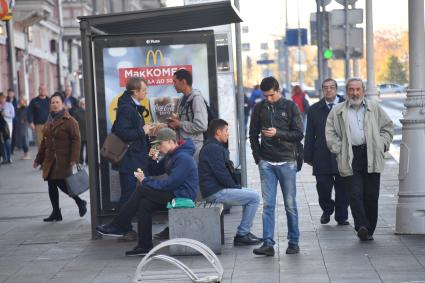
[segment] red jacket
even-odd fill
[[[298,92],[291,96],[294,103],[297,105],[300,112],[302,113],[306,112],[304,110],[303,102],[305,95],[306,94],[302,92]]]

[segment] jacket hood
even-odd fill
[[[191,156],[193,156],[196,150],[195,146],[192,140],[190,139],[184,139],[186,140],[181,140],[177,143],[179,143],[179,146],[174,150],[172,154],[177,154],[185,152]]]
[[[192,87],[192,92],[188,98],[187,102],[188,101],[192,101],[193,100],[195,96],[201,96],[202,98],[202,95],[200,91],[196,89],[193,89]]]

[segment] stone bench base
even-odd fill
[[[206,245],[217,254],[221,254],[222,248],[222,244],[224,244],[223,204],[200,203],[194,208],[190,208],[170,209],[168,214],[170,234],[170,239],[181,238],[187,238],[199,241]],[[199,254],[192,249],[187,248],[183,246],[170,246],[170,253],[173,255],[188,255]]]

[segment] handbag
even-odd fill
[[[230,160],[228,160],[225,164],[232,178],[237,185],[241,185],[242,184],[241,179],[241,169],[235,168],[233,162]]]
[[[89,188],[89,177],[86,171],[78,164],[75,166],[77,167],[77,171],[76,173],[71,175],[65,179],[68,190],[69,197],[73,197],[78,195],[88,190]]]
[[[118,136],[113,133],[109,133],[106,138],[100,151],[101,156],[109,161],[113,163],[118,163],[123,158],[127,151],[129,147],[129,143],[127,143],[121,140]]]

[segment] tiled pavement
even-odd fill
[[[275,256],[266,258],[253,256],[251,247],[233,247],[232,239],[241,215],[241,208],[233,208],[231,214],[225,216],[225,227],[226,243],[220,258],[225,270],[223,282],[407,282],[425,282],[425,236],[402,236],[394,234],[395,215],[398,187],[398,164],[393,160],[389,159],[381,180],[380,209],[378,226],[375,236],[375,241],[364,243],[358,241],[351,226],[338,227],[333,219],[328,225],[319,225],[321,211],[318,205],[314,179],[309,166],[305,165],[302,171],[297,177],[297,199],[298,203],[301,235],[300,245],[301,251],[299,255],[286,255],[286,221],[281,194],[278,194],[277,252]],[[72,200],[60,193],[60,198],[64,221],[57,223],[43,223],[42,218],[48,215],[51,209],[47,192],[47,186],[41,178],[39,171],[32,169],[30,161],[17,160],[11,165],[0,167],[0,282],[131,282],[140,259],[124,257],[124,252],[134,246],[135,242],[119,242],[115,239],[90,240],[90,217],[79,218],[77,209]],[[170,265],[156,262],[149,267],[151,277],[165,278],[156,282],[173,282],[178,278],[185,278]],[[187,265],[197,271],[205,271],[209,264],[199,256],[189,256],[180,258]],[[250,158],[248,172],[250,186],[260,191],[258,171]],[[253,232],[261,237],[261,208],[256,215]],[[155,225],[154,232],[162,229],[164,225]],[[88,194],[84,193],[83,198],[88,199]]]

